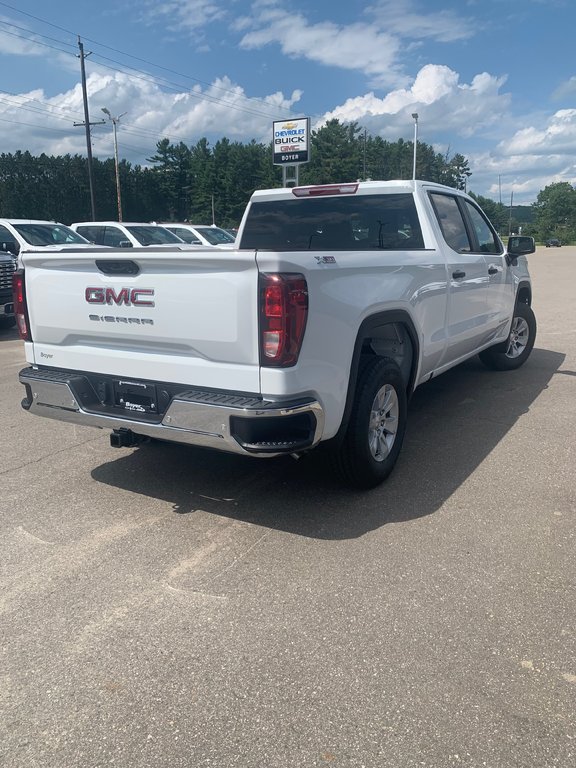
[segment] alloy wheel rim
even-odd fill
[[[519,357],[524,351],[528,343],[529,333],[529,326],[525,319],[521,317],[515,317],[511,330],[508,342],[508,347],[506,351],[506,356],[513,359]]]
[[[373,402],[370,414],[368,439],[370,452],[375,461],[383,462],[388,457],[395,441],[397,432],[399,415],[399,405],[397,393],[391,384],[386,384],[377,391]]]

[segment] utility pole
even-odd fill
[[[510,236],[512,233],[512,219],[513,197],[513,189],[511,192],[510,199],[509,220],[508,235]]]
[[[117,132],[117,125],[119,122],[121,117],[128,113],[125,112],[115,118],[106,107],[101,110],[106,114],[113,125],[114,149],[115,168],[116,186],[117,197],[118,217],[118,221],[122,223],[122,214],[121,193],[118,155]]]
[[[83,125],[85,126],[88,164],[88,171],[91,206],[92,221],[96,221],[96,213],[93,174],[93,167],[90,128],[92,124],[104,124],[105,120],[90,124],[89,117],[88,102],[86,84],[85,67],[84,60],[90,53],[85,54],[83,44],[78,35],[78,45],[80,52],[79,56],[81,65],[81,78],[83,95],[84,111],[84,123],[73,123],[77,127]]]

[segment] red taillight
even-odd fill
[[[17,270],[14,274],[12,280],[14,311],[20,336],[23,341],[31,341],[31,337],[25,293],[25,287],[24,270]]]
[[[260,298],[260,316],[261,362],[262,366],[288,367],[296,364],[302,343],[306,324],[308,309],[308,292],[306,280],[302,274],[280,273],[278,274],[265,274],[261,275]]]

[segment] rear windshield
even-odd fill
[[[416,249],[425,247],[413,198],[409,192],[404,194],[365,195],[334,197],[300,198],[252,203],[245,225],[240,244],[240,248],[268,250],[381,250]]]

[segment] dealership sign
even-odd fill
[[[277,121],[273,123],[273,164],[280,165],[290,165],[304,163],[309,161],[309,148],[310,144],[309,137],[309,118],[297,118],[297,119],[282,121]]]

